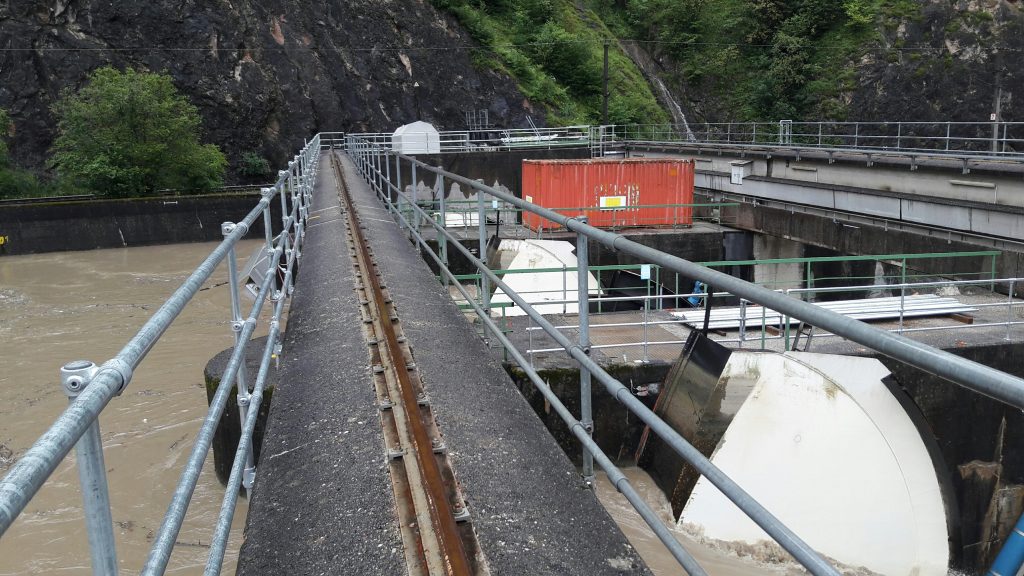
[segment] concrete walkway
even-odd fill
[[[344,228],[327,157],[323,158],[309,236],[290,317],[280,380],[275,394],[239,562],[239,574],[389,574],[405,572],[379,422],[374,403],[368,351],[362,337],[350,259],[342,235]],[[511,381],[418,254],[356,173],[350,161],[343,159],[345,181],[366,228],[364,234],[375,251],[383,281],[389,288],[427,391],[491,574],[507,575],[581,575],[646,574],[650,573]]]

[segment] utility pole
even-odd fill
[[[608,104],[609,92],[608,87],[609,65],[609,42],[606,38],[604,42],[603,51],[603,96],[602,119],[602,125],[608,125]]]
[[[1001,81],[1001,76],[997,76],[997,87],[994,111],[992,115],[993,125],[992,150],[994,153],[999,152],[999,134],[1000,124],[1002,120],[1001,115],[1002,90]]]

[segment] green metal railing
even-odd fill
[[[805,257],[728,261],[698,262],[699,265],[717,269],[736,267],[792,265],[801,265],[805,267],[801,284],[806,290],[800,290],[803,299],[810,300],[817,295],[814,290],[826,291],[822,283],[833,281],[854,282],[865,279],[871,284],[879,283],[906,284],[914,280],[941,277],[957,279],[982,279],[994,281],[997,277],[997,261],[1000,251],[980,251],[930,253]],[[650,270],[645,283],[648,296],[661,294],[662,287],[669,288],[661,279],[670,275],[672,291],[677,297],[673,300],[673,307],[679,307],[679,299],[687,297],[681,293],[689,291],[690,286],[681,286],[681,277],[677,272],[663,271],[660,266],[652,264],[589,265],[588,270],[597,276],[600,284],[600,273],[605,272]],[[864,276],[849,275],[839,276],[814,276],[813,269],[814,264],[840,263],[873,262],[890,263],[898,268],[900,273]],[[987,259],[988,270],[956,271],[946,271],[942,273],[915,272],[912,265],[917,262],[942,259],[960,260],[969,259]],[[556,273],[563,275],[563,302],[572,288],[568,283],[568,273],[576,273],[578,268],[564,266],[551,268],[497,269],[491,271],[498,276],[522,274]],[[476,285],[478,297],[482,300],[482,273],[455,275],[460,282],[470,282]],[[768,288],[793,287],[794,280],[774,280],[754,283]],[[665,298],[658,298],[654,309],[663,309]],[[602,312],[602,303],[609,300],[597,297],[598,313]],[[847,291],[854,292],[860,288],[852,284]],[[520,291],[524,296],[530,291]]]

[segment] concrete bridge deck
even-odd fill
[[[406,574],[366,340],[360,330],[359,304],[354,291],[353,261],[343,239],[345,224],[333,174],[321,170],[285,343],[279,381],[270,415],[237,574]],[[471,516],[485,562],[491,574],[556,574],[560,575],[647,574],[648,570],[520,393],[497,361],[466,323],[463,315],[419,256],[345,158],[343,176],[364,225],[368,243],[386,256],[378,258],[379,270],[393,297]]]

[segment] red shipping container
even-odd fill
[[[559,212],[567,216],[587,215],[590,225],[598,227],[631,227],[692,226],[693,210],[691,206],[678,206],[694,204],[694,161],[678,159],[601,159],[597,160],[524,160],[522,164],[522,191],[524,200]],[[554,223],[532,213],[523,212],[523,224],[534,230],[555,228]]]

